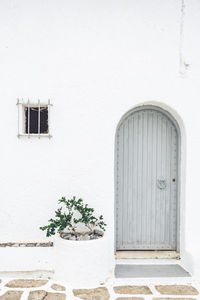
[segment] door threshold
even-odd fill
[[[155,251],[116,251],[115,256],[116,259],[180,259],[180,253],[179,253],[175,251],[157,251],[153,250]]]

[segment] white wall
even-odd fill
[[[56,208],[58,198],[64,195],[68,197],[76,195],[81,197],[99,213],[105,216],[113,249],[114,199],[114,137],[117,124],[124,113],[138,103],[149,101],[163,102],[177,111],[184,121],[187,138],[187,162],[185,203],[186,207],[186,248],[192,251],[200,245],[199,227],[200,223],[199,212],[200,208],[199,193],[200,139],[199,126],[200,92],[199,88],[200,72],[200,43],[198,38],[200,23],[200,2],[196,0],[185,1],[184,13],[181,19],[181,1],[175,0],[163,1],[157,0],[135,1],[126,0],[108,1],[104,0],[48,1],[2,0],[0,4],[0,98],[1,108],[0,123],[1,127],[0,168],[0,241],[46,241],[44,233],[39,230],[39,226],[46,224]],[[51,99],[53,103],[52,114],[52,139],[17,139],[17,98],[30,99],[34,101]],[[182,38],[179,31],[182,25],[183,31]],[[183,60],[190,66],[184,67]],[[180,69],[180,56],[182,64]]]

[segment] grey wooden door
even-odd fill
[[[178,132],[172,119],[160,110],[146,107],[128,114],[119,124],[116,135],[116,180],[115,185],[116,191],[116,246],[117,250],[176,250],[177,240],[177,205],[178,161]]]

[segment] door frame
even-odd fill
[[[177,112],[167,105],[163,103],[152,101],[154,102],[146,102],[135,106],[129,110],[123,115],[118,123],[115,134],[115,147],[114,154],[115,152],[114,163],[114,193],[115,197],[114,206],[114,252],[117,251],[116,247],[116,243],[117,237],[116,239],[117,231],[116,232],[117,224],[117,215],[116,211],[118,198],[117,188],[118,184],[117,175],[117,140],[118,130],[121,124],[127,117],[136,112],[146,109],[151,109],[156,110],[162,113],[169,118],[174,125],[177,131],[178,141],[177,161],[178,165],[177,174],[178,178],[177,185],[177,233],[176,231],[177,239],[176,252],[180,253],[180,251],[184,248],[185,240],[184,236],[185,212],[185,204],[183,200],[185,192],[184,190],[185,168],[185,160],[183,160],[183,156],[185,156],[185,131],[183,122],[181,118],[177,113]],[[132,251],[137,251],[136,249]]]

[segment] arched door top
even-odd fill
[[[129,110],[123,115],[118,123],[116,131],[116,135],[118,133],[118,129],[124,121],[126,119],[132,115],[133,114],[139,111],[148,110],[153,110],[159,112],[163,114],[168,118],[169,118],[176,128],[176,129],[178,132],[179,138],[181,138],[180,126],[179,125],[175,117],[167,110],[157,105],[149,104],[143,104],[138,106],[137,106]]]

